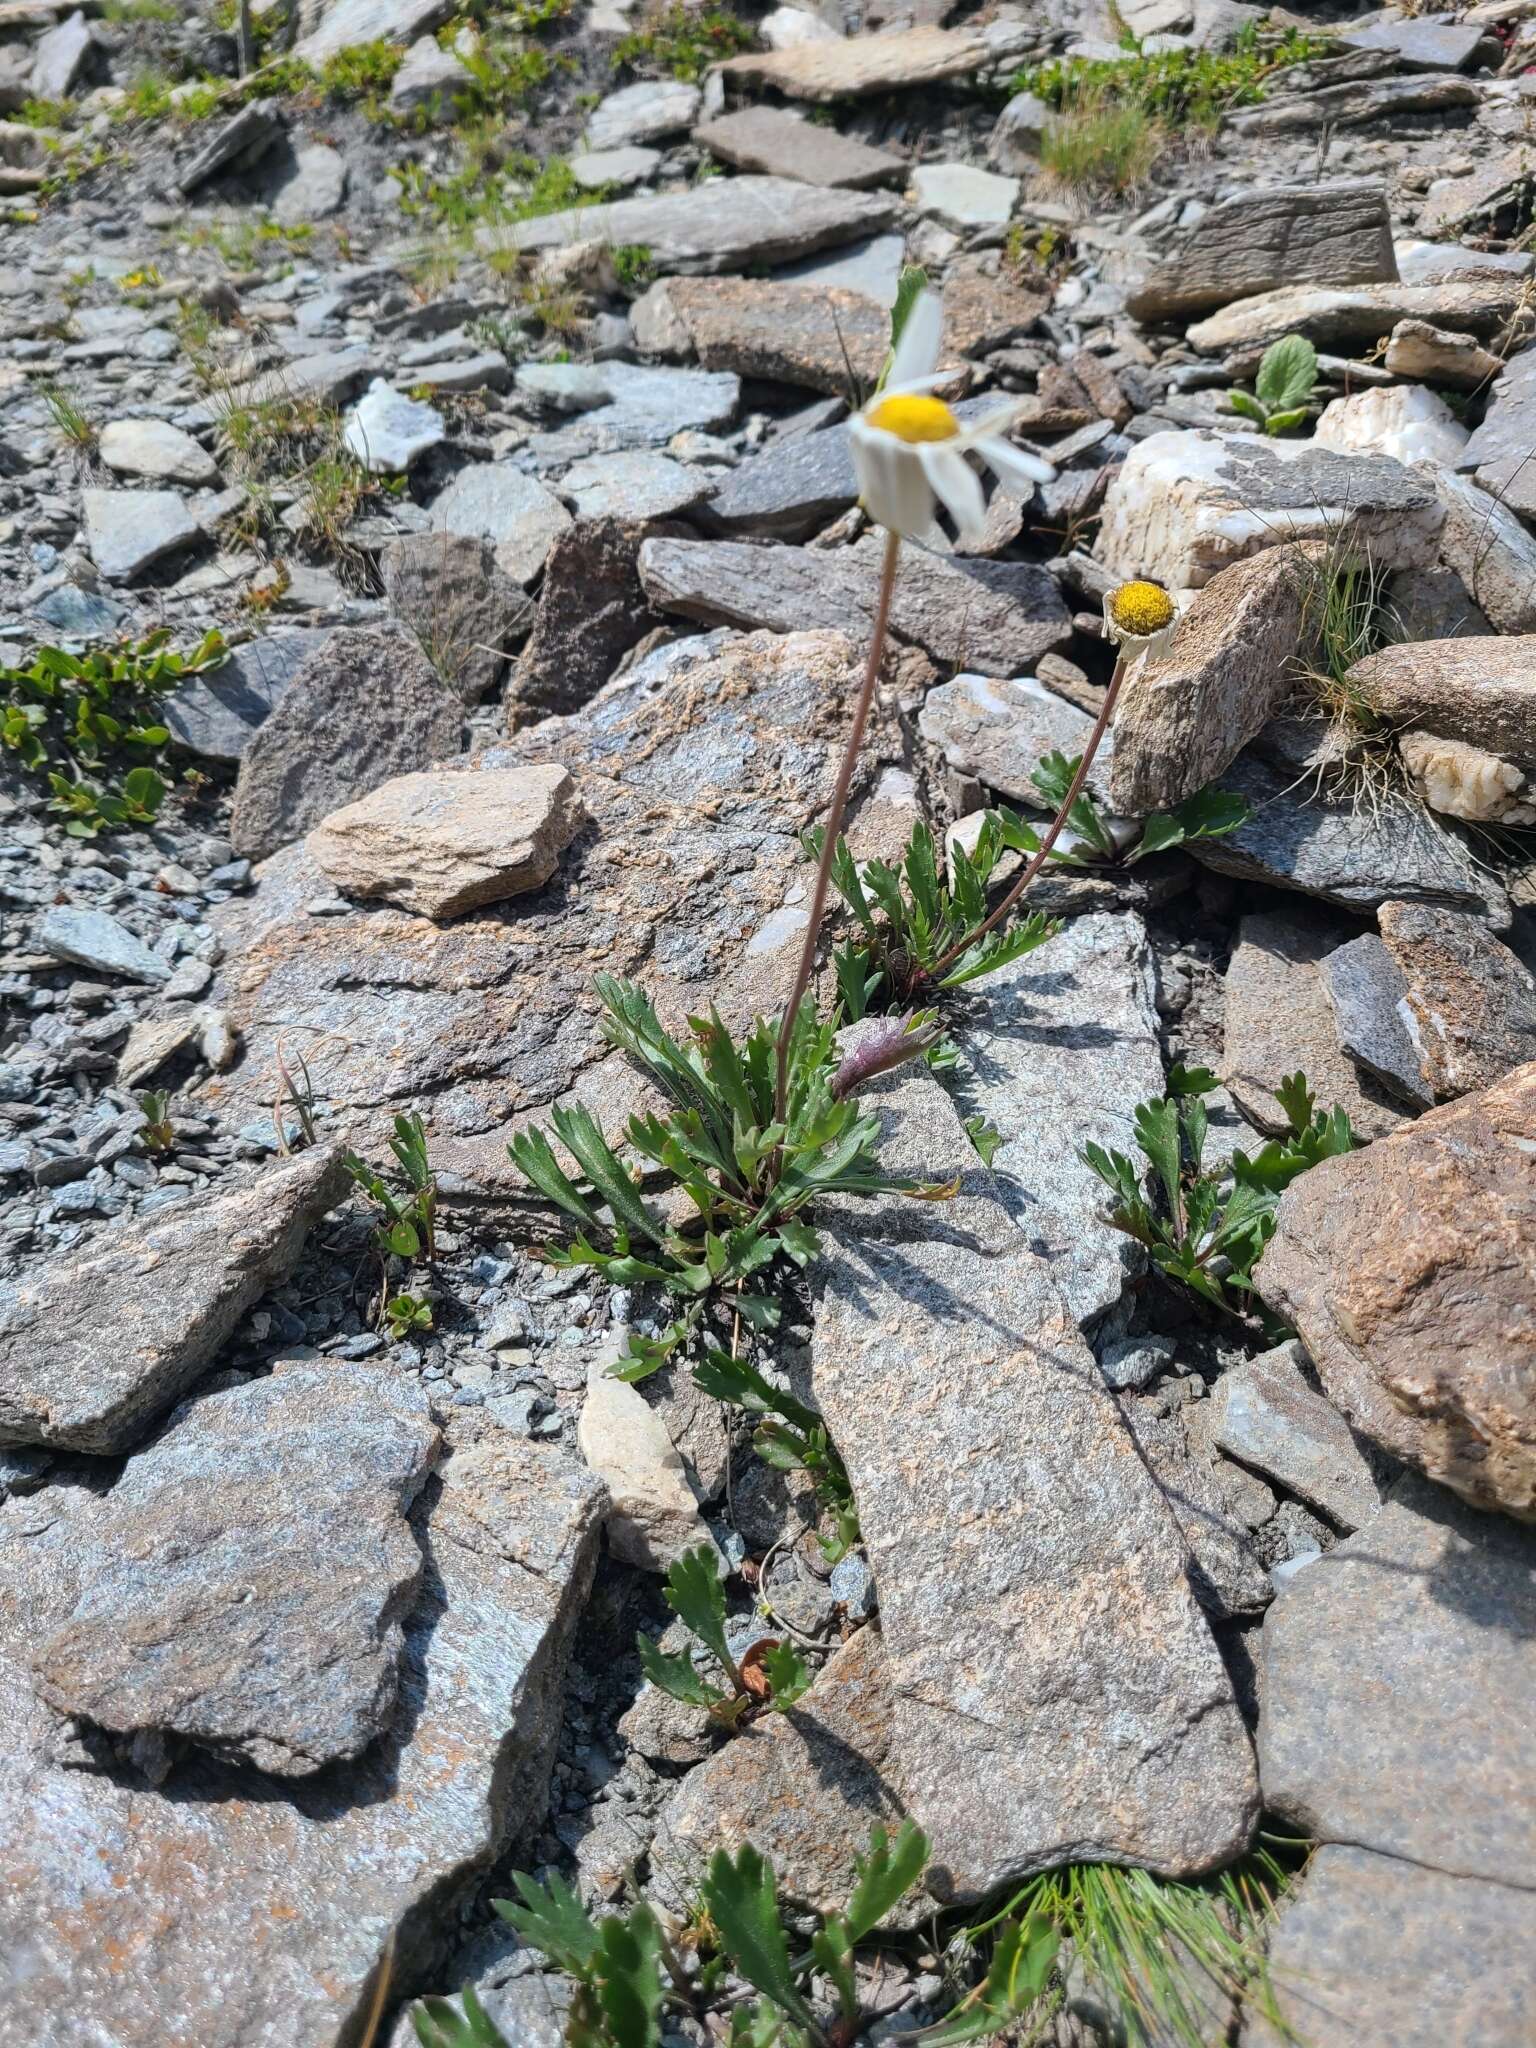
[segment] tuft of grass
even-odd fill
[[[1029,91],[1064,114],[1086,104],[1136,107],[1168,129],[1213,132],[1229,110],[1264,100],[1272,80],[1290,66],[1331,52],[1330,40],[1290,29],[1278,37],[1249,24],[1239,31],[1227,49],[1174,49],[1146,55],[1133,35],[1124,36],[1125,56],[1117,59],[1062,58],[1020,69],[1011,82],[1011,91]]]
[[[1128,196],[1144,185],[1167,142],[1162,124],[1141,106],[1097,94],[1081,98],[1061,113],[1044,132],[1040,146],[1041,167],[1049,180],[1067,191],[1095,196]]]
[[[716,5],[699,12],[675,0],[670,6],[652,12],[645,27],[621,39],[612,53],[613,66],[647,76],[665,74],[686,82],[698,82],[713,64],[756,47],[757,30],[729,7]]]
[[[100,434],[95,423],[72,395],[55,382],[40,386],[40,392],[58,434],[81,455],[89,456],[94,452]]]

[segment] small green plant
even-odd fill
[[[432,1997],[421,2000],[411,2008],[412,2025],[421,2048],[509,2048],[505,2038],[486,2014],[472,1987],[465,1987],[458,2004],[448,1998]]]
[[[753,1444],[763,1461],[778,1470],[804,1469],[811,1479],[818,1504],[833,1522],[833,1536],[818,1539],[829,1562],[837,1563],[860,1536],[857,1513],[847,1472],[820,1416],[773,1383],[745,1360],[711,1347],[692,1367],[695,1385],[708,1395],[758,1418]]]
[[[645,75],[665,74],[687,82],[698,82],[712,65],[754,48],[757,42],[757,30],[726,6],[709,6],[700,11],[675,0],[670,6],[653,14],[646,27],[622,38],[611,53],[614,66]]]
[[[156,716],[161,698],[173,692],[184,677],[216,667],[227,657],[222,635],[212,630],[188,656],[171,651],[163,628],[138,641],[127,641],[83,655],[52,647],[41,648],[24,668],[0,665],[0,741],[28,772],[45,776],[52,793],[50,808],[66,817],[65,832],[76,837],[93,837],[103,829],[148,825],[158,816],[167,786],[154,764],[161,761],[170,733]],[[105,771],[124,763],[122,780],[112,780]]]
[[[57,384],[47,383],[38,388],[58,434],[80,454],[88,455],[94,452],[99,436],[98,427],[74,397]]]
[[[1131,194],[1144,185],[1167,144],[1165,132],[1158,120],[1140,105],[1087,94],[1062,110],[1041,134],[1039,153],[1042,169],[1053,182],[1069,192],[1118,197]]]
[[[1359,1143],[1342,1108],[1321,1112],[1302,1072],[1288,1077],[1274,1093],[1289,1126],[1285,1137],[1267,1142],[1250,1160],[1241,1150],[1232,1154],[1230,1187],[1222,1173],[1203,1168],[1208,1116],[1203,1098],[1220,1085],[1208,1068],[1173,1065],[1164,1096],[1140,1103],[1133,1116],[1137,1142],[1155,1175],[1161,1207],[1144,1193],[1141,1169],[1123,1153],[1088,1143],[1081,1156],[1114,1196],[1107,1220],[1145,1246],[1158,1269],[1219,1309],[1238,1314],[1240,1298],[1253,1296],[1252,1269],[1274,1230],[1279,1196],[1298,1175],[1325,1158],[1350,1153]]]
[[[1276,36],[1247,23],[1223,50],[1177,48],[1154,53],[1144,52],[1134,35],[1124,35],[1125,56],[1111,59],[1061,58],[1023,68],[1012,78],[1012,92],[1029,91],[1053,107],[1067,112],[1086,103],[1105,109],[1126,104],[1171,128],[1213,132],[1229,110],[1264,100],[1272,82],[1290,66],[1331,51],[1329,39],[1291,30]]]
[[[612,261],[615,275],[620,291],[632,298],[641,296],[655,279],[656,267],[653,251],[647,245],[618,245],[612,251]]]
[[[1086,793],[1078,795],[1068,812],[1067,823],[1080,844],[1071,850],[1053,849],[1051,859],[1066,865],[1107,864],[1129,868],[1148,856],[1199,840],[1228,836],[1250,820],[1251,807],[1243,796],[1211,786],[1168,811],[1147,818],[1136,841],[1125,848],[1117,842],[1095,800]],[[1066,799],[1082,757],[1066,757],[1057,750],[1043,757],[1030,778],[1046,803],[1054,807]],[[1025,826],[1026,843],[1032,832]]]
[[[140,1093],[134,1099],[146,1120],[138,1135],[146,1150],[158,1155],[169,1153],[174,1147],[175,1139],[173,1126],[169,1114],[169,1093],[163,1090],[153,1090]]]
[[[689,1019],[690,1042],[682,1043],[663,1028],[648,997],[637,985],[600,975],[595,984],[603,1009],[603,1033],[655,1084],[671,1108],[630,1117],[626,1135],[636,1154],[675,1183],[696,1212],[689,1227],[675,1228],[644,1200],[635,1173],[616,1155],[591,1111],[578,1104],[553,1109],[550,1123],[591,1193],[582,1192],[536,1125],[511,1140],[510,1156],[527,1179],[581,1229],[569,1248],[546,1248],[540,1256],[558,1267],[593,1266],[615,1285],[654,1284],[687,1305],[658,1340],[632,1336],[630,1354],[617,1376],[637,1380],[660,1368],[697,1326],[710,1296],[728,1289],[731,1306],[752,1329],[776,1328],[780,1311],[773,1297],[748,1290],[748,1283],[781,1255],[801,1267],[819,1251],[819,1238],[801,1214],[818,1196],[899,1193],[919,1199],[943,1199],[954,1191],[892,1178],[879,1169],[872,1149],[879,1121],[856,1108],[844,1070],[833,1064],[833,1028],[802,1006],[790,1042],[785,1116],[774,1116],[777,1031],[760,1018],[739,1044],[716,1013]],[[926,1043],[919,1028],[890,1058],[915,1056]]]
[[[1234,412],[1261,425],[1266,435],[1273,437],[1302,425],[1308,416],[1309,404],[1318,379],[1317,355],[1313,344],[1303,336],[1289,334],[1267,347],[1258,368],[1253,395],[1237,388],[1228,391],[1228,404]]]
[[[739,1662],[731,1655],[726,1636],[726,1596],[711,1547],[702,1544],[676,1560],[666,1573],[665,1595],[672,1610],[709,1653],[732,1689],[728,1692],[701,1675],[688,1651],[669,1653],[641,1632],[636,1639],[642,1667],[650,1682],[675,1699],[704,1709],[715,1724],[733,1729],[757,1703],[782,1712],[799,1700],[809,1687],[813,1674],[794,1644],[769,1638],[753,1645]]]
[[[384,1316],[389,1337],[396,1343],[417,1332],[430,1331],[433,1327],[433,1312],[428,1298],[402,1292],[387,1299],[384,1305]]]
[[[424,1255],[429,1262],[436,1258],[435,1238],[436,1182],[429,1158],[425,1128],[419,1113],[396,1115],[390,1145],[397,1167],[389,1179],[354,1152],[345,1153],[343,1163],[354,1184],[373,1202],[380,1215],[376,1233],[382,1253],[412,1261]]]

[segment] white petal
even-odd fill
[[[979,538],[985,527],[985,505],[980,479],[953,444],[929,443],[922,446],[920,455],[928,480],[954,521],[960,540],[967,541]]]
[[[987,439],[1006,434],[1016,422],[1024,408],[1024,402],[1020,401],[999,409],[995,409],[985,416],[962,427],[960,438],[964,446],[975,447]]]
[[[933,494],[917,449],[856,419],[849,426],[851,450],[863,505],[871,520],[904,537],[914,537],[928,529],[934,514]]]
[[[1004,486],[1020,497],[1029,498],[1035,485],[1053,481],[1057,472],[1048,462],[1027,453],[1002,440],[990,438],[973,446]]]
[[[935,294],[924,289],[918,296],[911,307],[895,352],[886,386],[887,390],[909,386],[914,380],[930,378],[937,366],[942,334],[942,303]]]

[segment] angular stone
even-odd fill
[[[1314,432],[1314,444],[1340,452],[1387,456],[1404,463],[1426,462],[1451,467],[1459,460],[1469,435],[1440,397],[1421,386],[1399,385],[1362,391],[1331,401],[1324,409]]]
[[[1239,193],[1209,208],[1177,251],[1127,298],[1127,310],[1144,323],[1176,322],[1273,289],[1310,285],[1336,287],[1396,281],[1398,275],[1384,186],[1376,180],[1352,179]]]
[[[1531,478],[1529,456],[1536,430],[1536,348],[1527,347],[1510,358],[1489,397],[1485,415],[1464,449],[1459,467],[1475,471],[1476,482],[1499,499],[1509,512],[1528,519],[1536,514],[1536,478]]]
[[[294,45],[294,53],[315,66],[351,47],[381,41],[407,44],[442,25],[452,11],[451,0],[333,0],[320,17],[319,26]]]
[[[1298,1329],[1327,1393],[1361,1433],[1478,1506],[1536,1521],[1536,1180],[1529,1167],[1536,1136],[1536,1067],[1533,1062],[1483,1092],[1433,1110],[1362,1152],[1323,1162],[1298,1179],[1282,1198],[1275,1234],[1256,1269],[1258,1291]]]
[[[609,1551],[624,1563],[664,1574],[681,1555],[702,1545],[714,1552],[714,1542],[704,1521],[683,1460],[660,1414],[636,1387],[609,1375],[619,1355],[618,1340],[609,1340],[592,1359],[577,1431],[577,1444],[588,1467],[602,1479],[613,1502],[606,1527]]]
[[[984,254],[957,258],[945,272],[943,298],[943,357],[983,355],[1004,347],[1030,332],[1050,306],[1053,294],[1050,286],[1023,282],[999,265],[995,257]]]
[[[441,415],[430,406],[396,391],[384,379],[376,378],[346,419],[343,430],[343,443],[371,473],[392,474],[407,471],[426,453],[443,442],[447,429]]]
[[[32,1269],[0,1289],[0,1444],[54,1444],[107,1456],[130,1448],[211,1362],[255,1299],[293,1269],[311,1226],[339,1200],[349,1182],[337,1155],[326,1149],[285,1161],[229,1193],[111,1228],[81,1252]]]
[[[63,904],[48,910],[36,932],[37,945],[52,958],[137,982],[162,984],[171,975],[171,962],[151,948],[125,925],[105,911]]]
[[[217,425],[222,409],[268,405],[274,402],[314,400],[324,405],[339,405],[352,396],[379,366],[371,351],[359,343],[301,356],[234,387],[217,404],[205,403],[177,416],[181,425],[200,426]],[[423,370],[420,381],[426,381],[431,373]]]
[[[1086,1143],[1133,1151],[1136,1104],[1161,1092],[1163,1082],[1152,959],[1144,924],[1138,915],[1094,913],[1075,917],[1043,949],[975,985],[953,1031],[968,1070],[963,1092],[966,1111],[981,1113],[1001,1136],[992,1161],[996,1194],[1033,1254],[1045,1264],[1071,1315],[1087,1326],[1117,1302],[1142,1262],[1128,1240],[1105,1222],[1103,1185],[1080,1156]]]
[[[1381,937],[1403,980],[1401,1014],[1434,1101],[1445,1101],[1497,1082],[1515,1067],[1536,1060],[1536,976],[1473,914],[1436,905],[1388,902],[1377,912]]]
[[[1222,569],[1199,593],[1182,618],[1169,652],[1136,663],[1124,680],[1114,718],[1114,750],[1109,775],[1109,798],[1115,811],[1138,818],[1178,804],[1210,784],[1281,709],[1295,688],[1296,662],[1303,657],[1320,601],[1317,572],[1297,549],[1274,547]]]
[[[228,117],[217,121],[176,175],[176,186],[182,195],[188,195],[226,169],[254,164],[267,152],[282,131],[279,103],[271,98],[249,101]]]
[[[460,1913],[512,1836],[539,1827],[557,1734],[569,1637],[590,1585],[603,1506],[600,1485],[574,1464],[458,1411],[452,1457],[418,1498],[411,1521],[427,1567],[422,1594],[406,1621],[399,1713],[375,1750],[276,1797],[246,1770],[195,1757],[180,1771],[173,1798],[46,1761],[51,1717],[26,1678],[26,1658],[69,1608],[72,1488],[58,1490],[52,1519],[0,1514],[0,1693],[4,1702],[0,1791],[0,1951],[9,1960],[7,2025],[33,2048],[71,2048],[85,2030],[127,2048],[157,2048],[176,2036],[201,2048],[244,2048],[268,2040],[309,2048],[365,2037],[384,1958],[400,1994],[436,1987],[439,1957],[462,1936]],[[128,1972],[100,1968],[104,1951],[134,1958]]]
[[[114,582],[130,581],[164,555],[203,539],[203,531],[187,500],[177,492],[85,488],[81,493],[86,546],[100,575]]]
[[[272,218],[281,225],[306,226],[315,221],[329,218],[340,210],[346,195],[349,175],[346,160],[337,149],[321,142],[297,149],[292,167],[271,199]]]
[[[1502,371],[1502,361],[1466,334],[1457,334],[1418,319],[1404,319],[1393,328],[1382,365],[1395,376],[1449,386],[1457,390],[1474,391],[1492,383]]]
[[[1417,1109],[1431,1108],[1433,1100],[1424,1078],[1421,1062],[1404,1020],[1402,1006],[1406,983],[1380,937],[1370,932],[1328,952],[1318,963],[1319,978],[1333,1011],[1335,1031],[1342,1051],[1382,1082],[1391,1094]]]
[[[1021,190],[1020,180],[967,164],[936,162],[919,165],[912,174],[911,191],[919,212],[959,230],[1006,223],[1011,216]]]
[[[1368,1525],[1287,1583],[1268,1612],[1262,1642],[1261,1778],[1268,1807],[1323,1842],[1342,1842],[1455,1875],[1536,1889],[1536,1829],[1532,1829],[1536,1731],[1528,1712],[1530,1641],[1536,1630],[1536,1532],[1475,1512],[1418,1478],[1403,1480]]]
[[[458,752],[463,737],[463,700],[443,682],[407,634],[363,628],[337,630],[294,674],[280,703],[253,736],[241,759],[228,831],[237,854],[259,860],[302,835],[328,815],[395,776]]]
[[[746,1840],[771,1860],[783,1896],[822,1913],[844,1910],[854,1856],[866,1853],[872,1828],[879,1822],[894,1832],[904,1809],[889,1779],[892,1709],[885,1652],[878,1627],[864,1627],[833,1654],[795,1709],[754,1722],[683,1779],[665,1808],[666,1875],[683,1892],[719,1847],[734,1852]]]
[[[1536,824],[1536,793],[1519,767],[1483,750],[1424,731],[1403,731],[1397,736],[1398,758],[1427,807],[1444,815],[1476,821],[1499,821],[1511,826]]]
[[[114,419],[102,429],[97,451],[107,467],[121,474],[155,478],[197,486],[218,483],[218,465],[192,436],[164,421],[149,419]]]
[[[412,42],[393,80],[388,103],[392,112],[405,115],[435,105],[446,113],[450,112],[455,95],[465,92],[473,86],[473,75],[459,57],[451,51],[443,49],[431,35],[423,35]]]
[[[118,1738],[169,1737],[278,1775],[302,1777],[361,1754],[389,1725],[396,1706],[404,1615],[414,1605],[422,1577],[422,1556],[404,1518],[434,1461],[439,1439],[420,1384],[390,1371],[320,1361],[278,1365],[272,1376],[222,1390],[183,1407],[157,1439],[129,1462],[78,1541],[78,1590],[68,1613],[32,1654],[33,1681],[54,1711]],[[295,1553],[294,1530],[305,1531],[303,1551]]]
[[[1361,1077],[1338,1044],[1334,1018],[1320,978],[1320,963],[1339,941],[1340,930],[1317,917],[1265,913],[1243,917],[1226,977],[1222,1077],[1245,1118],[1266,1135],[1282,1135],[1288,1126],[1272,1090],[1297,1069],[1305,1072],[1321,1107],[1343,1107],[1359,1137],[1375,1138],[1395,1128],[1403,1118],[1371,1077]]]
[[[387,544],[379,555],[379,568],[390,610],[413,634],[435,671],[468,705],[479,701],[495,686],[514,643],[527,631],[534,609],[525,591],[498,567],[490,540],[445,532],[407,536]]]
[[[708,433],[733,421],[740,399],[740,380],[732,374],[657,367],[612,361],[600,365],[602,378],[613,396],[610,404],[594,408],[552,433],[532,438],[534,451],[552,460],[663,446],[684,430],[694,428]]]
[[[1197,1874],[1241,1852],[1257,1815],[1257,1789],[1241,1714],[1186,1577],[1183,1541],[1043,1263],[1030,1252],[970,1149],[957,1113],[931,1077],[910,1071],[861,1097],[882,1122],[880,1156],[887,1169],[928,1178],[960,1173],[963,1193],[936,1224],[887,1202],[829,1222],[827,1255],[814,1277],[813,1393],[848,1466],[878,1592],[893,1703],[891,1757],[908,1812],[932,1837],[929,1889],[944,1900],[967,1901],[1034,1870],[1077,1857],[1128,1859],[1167,1873]]]
[[[72,94],[90,62],[95,47],[93,32],[82,11],[77,10],[39,37],[34,49],[29,88],[32,99],[47,102],[64,100]]]
[[[641,146],[629,146],[598,151],[589,151],[570,159],[570,172],[576,183],[585,190],[598,191],[615,188],[626,189],[649,179],[662,159],[661,151]]]
[[[698,87],[677,79],[641,80],[604,96],[588,117],[585,143],[588,150],[605,150],[657,141],[683,133],[694,124],[703,97]]]
[[[1531,185],[1532,169],[1524,150],[1517,148],[1463,176],[1435,180],[1419,213],[1418,230],[1425,235],[1453,234],[1473,221],[1521,198]]]
[[[930,744],[942,750],[945,765],[1016,802],[1038,809],[1049,808],[1032,778],[1047,755],[1057,751],[1070,756],[1083,753],[1094,719],[1032,676],[994,680],[981,675],[963,674],[928,691],[919,714],[919,731]],[[1102,800],[1107,796],[1112,749],[1107,738],[1089,772],[1089,792]]]
[[[586,819],[573,780],[564,767],[549,765],[467,774],[443,770],[400,775],[325,818],[307,837],[311,855],[341,893],[360,900],[384,900],[439,922],[541,886],[557,868],[559,856]]]
[[[1482,272],[1431,283],[1385,283],[1345,289],[1291,285],[1237,301],[1187,329],[1187,341],[1201,352],[1218,354],[1249,346],[1263,347],[1291,332],[1302,334],[1320,348],[1364,347],[1381,339],[1403,319],[1420,319],[1451,330],[1483,336],[1494,336],[1516,311],[1522,284],[1516,273]]]
[[[1383,457],[1337,455],[1306,442],[1268,442],[1257,436],[1191,431],[1158,432],[1137,443],[1107,490],[1096,555],[1115,578],[1148,577],[1174,589],[1204,586],[1226,565],[1285,541],[1310,539],[1361,548],[1382,568],[1424,568],[1433,564],[1444,513],[1428,481]]]
[[[1292,1341],[1227,1370],[1220,1376],[1212,1393],[1212,1437],[1219,1448],[1306,1501],[1347,1533],[1360,1527],[1378,1511],[1381,1497],[1370,1467],[1339,1412],[1309,1386],[1302,1372],[1306,1353]]]
[[[822,551],[721,542],[646,541],[639,555],[641,581],[654,604],[708,624],[722,623],[789,631],[827,626],[868,632],[872,625],[883,545],[871,535],[851,548]],[[1024,672],[1042,654],[1060,647],[1068,637],[1068,614],[1052,577],[1032,564],[944,558],[908,548],[897,581],[891,630],[944,665],[1002,675]]]
[[[1287,1894],[1270,1937],[1268,1983],[1280,2024],[1250,2003],[1240,2038],[1241,2048],[1284,2048],[1298,2040],[1313,2048],[1444,2048],[1460,2039],[1481,2048],[1525,2048],[1536,2031],[1536,1985],[1529,1962],[1536,1947],[1536,1894],[1524,1889],[1457,1878],[1355,1847],[1326,1846],[1313,1854],[1299,1892]]]
[[[579,519],[619,518],[625,520],[650,520],[687,512],[711,494],[715,480],[712,473],[681,464],[664,454],[643,450],[590,456],[572,464],[560,480],[560,492],[573,503]]]
[[[992,131],[987,147],[987,159],[996,169],[1010,174],[1032,176],[1038,173],[1041,141],[1056,119],[1056,110],[1031,92],[1016,92],[1003,108]]]
[[[540,573],[552,542],[570,523],[570,514],[544,485],[507,463],[475,464],[461,471],[430,507],[434,528],[451,534],[491,540],[495,548],[497,566],[516,582],[527,585]]]
[[[575,712],[608,682],[625,654],[663,621],[650,607],[637,570],[637,556],[649,530],[648,523],[611,518],[579,521],[558,536],[550,552],[533,632],[520,658],[507,697],[508,724],[512,730],[542,716]]]
[[[527,251],[561,247],[579,240],[648,247],[658,270],[683,274],[739,271],[750,265],[770,266],[871,235],[892,221],[896,202],[889,195],[810,187],[794,180],[751,176],[709,180],[683,191],[560,212],[493,232],[497,241]]]
[[[1375,121],[1450,110],[1478,104],[1481,92],[1472,81],[1452,74],[1393,77],[1353,80],[1304,94],[1272,98],[1263,105],[1239,110],[1227,117],[1233,132],[1246,138],[1290,134],[1323,128],[1363,126]]]
[[[818,42],[766,55],[749,55],[729,59],[717,68],[728,80],[770,86],[792,99],[824,102],[930,85],[945,79],[968,76],[989,64],[1005,62],[1010,53],[1005,29],[1001,37],[976,28],[948,30],[932,26],[919,27],[829,43]],[[1033,40],[1027,29],[1023,37],[1019,41]]]
[[[1358,29],[1346,30],[1338,39],[1349,49],[1385,49],[1395,56],[1405,71],[1450,72],[1467,68],[1485,38],[1486,30],[1472,21],[1458,22],[1429,18],[1396,19],[1387,18]]]
[[[218,668],[185,679],[164,702],[163,715],[174,742],[206,760],[227,765],[238,764],[252,736],[283,697],[297,670],[330,638],[329,629],[300,629],[263,635],[234,649]]]
[[[1514,763],[1527,775],[1536,776],[1536,634],[1495,638],[1455,639],[1388,646],[1352,666],[1346,680],[1392,726],[1433,732],[1485,750]]]
[[[779,108],[755,104],[726,113],[693,129],[693,140],[721,161],[739,170],[820,186],[865,189],[893,182],[906,168],[901,158]]]
[[[707,523],[726,535],[740,533],[792,542],[806,540],[856,502],[859,492],[848,435],[843,425],[778,440],[728,473],[708,501]]]
[[[1536,539],[1500,499],[1471,480],[1435,463],[1421,471],[1435,488],[1447,515],[1440,536],[1441,559],[1457,573],[1471,598],[1502,635],[1536,635]],[[1451,736],[1462,737],[1459,726],[1450,728]],[[1513,687],[1518,688],[1518,675],[1510,677]],[[1526,640],[1525,646],[1536,646],[1535,638]]]
[[[844,288],[857,291],[890,308],[895,302],[900,274],[905,261],[905,237],[900,233],[886,233],[864,240],[837,254],[812,256],[786,267],[781,274],[789,281],[812,280],[830,288]]]
[[[646,300],[665,302],[660,317],[678,323],[703,367],[764,381],[788,383],[851,400],[875,384],[889,348],[890,320],[885,308],[857,293],[773,280],[703,277],[663,279],[651,287]]]
[[[1260,1614],[1274,1595],[1266,1559],[1273,1546],[1256,1533],[1274,1518],[1276,1497],[1263,1480],[1213,1449],[1206,1401],[1176,1404],[1154,1395],[1142,1397],[1122,1392],[1118,1406],[1187,1546],[1190,1583],[1204,1610],[1218,1619]]]

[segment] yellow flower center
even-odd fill
[[[1174,619],[1174,606],[1166,590],[1151,581],[1138,580],[1125,583],[1111,592],[1108,601],[1111,618],[1119,631],[1138,638],[1149,637],[1165,629]]]
[[[867,415],[868,424],[909,444],[940,442],[952,438],[960,431],[960,424],[947,404],[931,396],[907,395],[889,397],[878,402]]]

